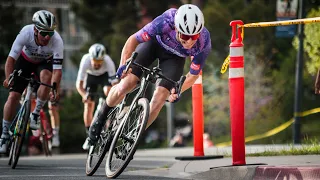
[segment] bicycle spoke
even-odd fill
[[[148,100],[143,98],[138,101],[138,102],[125,117],[119,126],[119,128],[116,133],[110,148],[109,155],[107,159],[106,169],[106,173],[108,177],[116,178],[126,167],[133,157],[133,155],[137,147],[138,142],[145,128],[148,119],[149,111]]]

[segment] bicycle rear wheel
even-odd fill
[[[42,123],[41,123],[40,127],[41,131],[41,141],[43,150],[45,155],[47,156],[51,156],[53,154],[51,153],[52,149],[51,140],[49,139],[45,129]]]
[[[104,129],[101,133],[100,137],[98,141],[95,145],[90,147],[88,153],[86,165],[86,175],[88,176],[92,176],[96,171],[98,169],[106,154],[109,149],[114,134],[113,127],[115,122],[116,124],[116,116],[118,112],[118,108],[112,110],[111,111],[107,117],[107,121],[111,121],[107,128]]]
[[[50,124],[49,120],[43,111],[42,109],[40,112],[40,133],[41,131],[40,136],[41,134],[40,138],[42,145],[43,150],[45,155],[47,156],[51,156],[52,154],[52,131],[51,122]]]
[[[11,168],[14,169],[15,169],[16,166],[19,159],[19,158],[23,144],[26,133],[29,120],[29,119],[31,103],[28,99],[28,101],[25,101],[23,105],[21,107],[21,111],[20,109],[19,113],[13,136],[13,143],[11,147],[12,159]]]
[[[107,177],[110,178],[115,178],[119,176],[127,166],[132,159],[138,145],[138,143],[141,138],[146,126],[149,116],[149,101],[145,98],[140,98],[133,107],[130,112],[127,113],[124,119],[123,119],[116,132],[110,147],[105,168]]]

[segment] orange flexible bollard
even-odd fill
[[[194,149],[194,156],[204,156],[203,139],[204,129],[204,125],[203,106],[203,95],[202,76],[202,71],[201,71],[199,76],[195,83],[192,86],[192,94],[193,114],[193,129]]]
[[[243,44],[241,34],[241,28],[237,28],[237,25],[243,25],[242,21],[237,20],[230,23],[230,26],[232,26],[232,35],[230,47],[230,58],[229,81],[230,105],[231,130],[232,146],[232,160],[233,165],[246,165],[245,158],[245,147],[244,124],[244,61]]]

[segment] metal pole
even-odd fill
[[[294,115],[294,119],[293,134],[294,144],[300,144],[301,142],[300,136],[301,132],[300,133],[301,128],[300,121],[301,117],[298,116],[297,113],[301,112],[301,108],[302,92],[302,80],[303,68],[303,56],[304,48],[303,50],[304,29],[304,25],[299,23],[298,28],[299,46],[297,54],[296,66],[295,89],[295,94]],[[299,11],[298,18],[300,19],[304,18],[304,0],[299,0]]]
[[[168,146],[170,145],[170,141],[173,136],[174,122],[174,105],[172,103],[168,102],[166,102],[165,105],[166,105],[167,119],[167,138]]]

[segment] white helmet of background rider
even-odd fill
[[[36,12],[35,12],[33,16],[32,20],[35,25],[37,29],[42,30],[51,31],[55,30],[56,26],[55,16],[50,12],[46,10],[40,10]]]
[[[104,56],[106,53],[105,47],[101,44],[98,43],[94,44],[89,48],[89,53],[91,57],[91,59],[98,60],[103,60]]]
[[[191,4],[186,4],[179,7],[179,8],[176,12],[174,20],[176,29],[181,33],[187,35],[195,35],[199,33],[200,33],[204,26],[204,19],[203,14],[199,8],[195,5]]]

